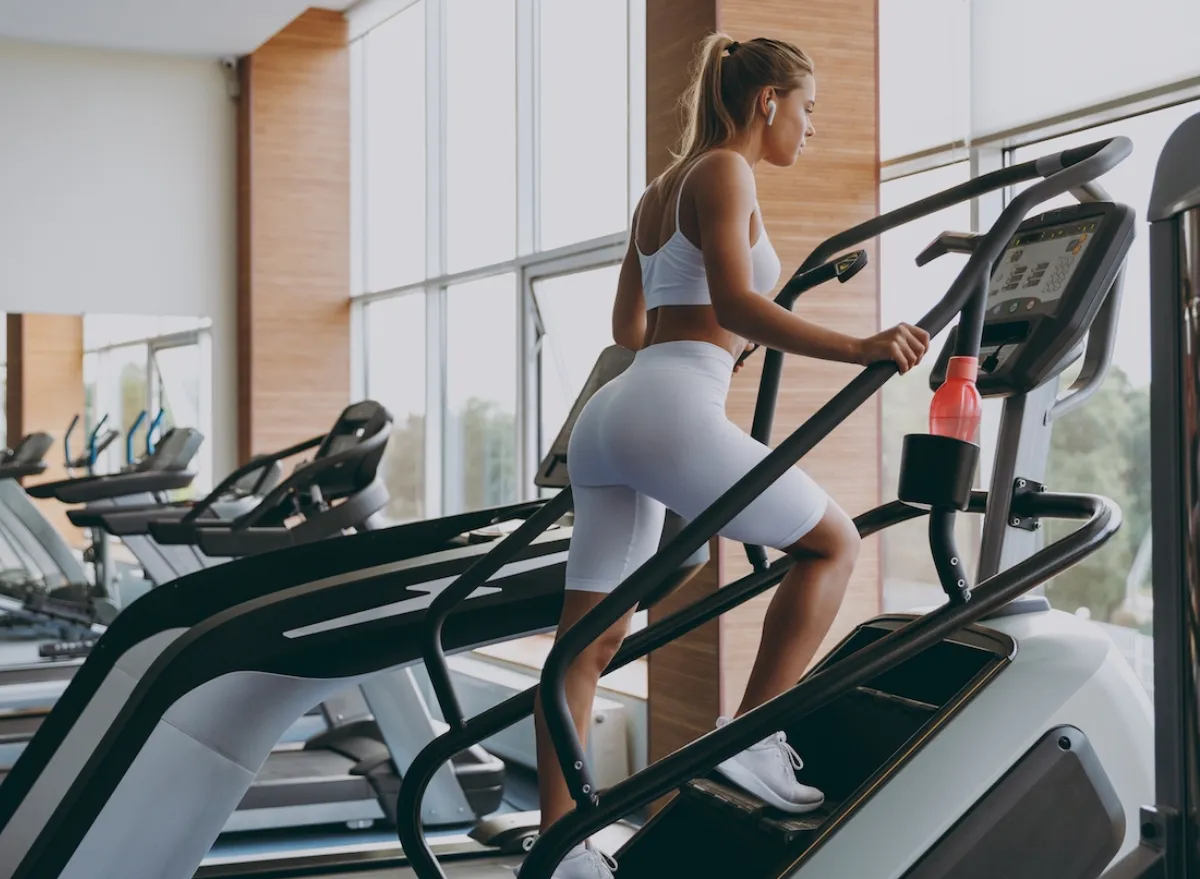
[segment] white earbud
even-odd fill
[[[769,100],[767,106],[767,116],[766,123],[769,127],[772,125],[776,114],[777,106],[775,100]]]

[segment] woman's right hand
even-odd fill
[[[902,375],[920,363],[928,348],[930,337],[924,329],[905,323],[901,324],[860,341],[860,364],[866,366],[879,362],[894,361]]]

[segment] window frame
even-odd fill
[[[370,303],[404,295],[426,296],[425,512],[430,518],[444,514],[447,481],[444,427],[446,415],[447,291],[464,282],[510,273],[516,278],[517,328],[513,367],[517,372],[516,434],[518,501],[539,495],[532,482],[538,467],[538,425],[540,420],[538,358],[539,341],[532,285],[539,279],[609,266],[624,259],[631,217],[645,186],[645,0],[620,0],[626,4],[626,86],[627,170],[626,229],[547,250],[539,249],[540,233],[539,125],[540,89],[538,42],[541,4],[555,0],[515,0],[516,30],[516,254],[512,259],[455,272],[447,272],[447,171],[443,157],[446,140],[446,12],[448,0],[372,0],[350,15],[352,82],[352,172],[351,299],[352,391],[356,397],[366,397],[371,391],[370,360],[365,322]],[[370,169],[366,167],[365,73],[370,45],[365,39],[374,28],[417,3],[425,3],[426,254],[424,279],[394,287],[368,290],[365,192],[370,185]]]

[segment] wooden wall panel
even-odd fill
[[[47,454],[48,468],[44,474],[26,481],[31,483],[66,478],[62,440],[73,415],[83,415],[85,404],[83,370],[83,317],[78,315],[8,314],[7,319],[7,383],[6,390],[7,442],[11,448],[25,434],[43,430],[55,438],[55,444]],[[84,533],[69,523],[64,504],[53,500],[34,501],[73,546],[81,547],[87,542]],[[83,450],[82,433],[78,429],[73,437],[75,454]]]
[[[349,297],[350,79],[346,21],[340,13],[311,8],[242,62],[242,104],[239,116],[239,456],[243,460],[325,431],[349,401],[350,365]]]
[[[761,163],[756,172],[759,199],[769,232],[787,272],[794,270],[821,240],[878,214],[877,53],[876,0],[809,0],[801,6],[787,0],[721,0],[719,26],[739,41],[766,35],[796,43],[812,56],[817,72],[816,133],[796,167],[781,169]],[[851,516],[879,503],[879,399],[860,409],[801,463]],[[797,304],[797,313],[824,326],[861,337],[878,331],[878,252],[874,241],[865,245],[871,263],[849,283],[810,290]],[[771,445],[775,445],[811,415],[858,372],[858,367],[788,356],[785,363]],[[727,615],[722,631],[723,709],[731,712],[740,700],[757,645],[769,593]],[[827,646],[880,607],[879,541],[866,541],[846,599]],[[730,418],[750,429],[762,362],[758,357],[753,368],[735,376],[728,401]],[[724,555],[723,582],[730,582],[751,569],[739,545]]]
[[[679,137],[678,99],[687,82],[696,43],[715,27],[742,41],[763,35],[790,40],[813,55],[818,75],[816,134],[798,165],[787,170],[762,166],[756,172],[759,199],[769,232],[787,271],[794,269],[821,240],[878,213],[877,56],[877,0],[811,0],[803,5],[786,0],[647,0],[647,170],[651,178],[664,168]],[[732,713],[741,698],[759,640],[768,594],[651,656],[649,670],[650,757],[655,760],[711,729],[717,713]],[[854,415],[802,463],[851,516],[876,504],[879,497],[879,413],[877,400]],[[797,308],[800,314],[824,325],[861,336],[878,331],[877,252],[873,242],[867,246],[873,263],[848,285],[808,293]],[[856,374],[856,367],[788,357],[776,412],[773,445],[787,435]],[[872,538],[864,548],[843,609],[826,646],[879,608],[880,579],[876,541]],[[664,609],[650,612],[653,619],[740,576],[750,570],[741,545],[718,539],[713,562]],[[729,417],[749,430],[763,361],[759,355],[734,379],[728,402]]]
[[[648,658],[648,697],[649,701],[648,748],[650,761],[666,756],[711,728],[720,710],[720,622],[712,623],[656,651]],[[677,149],[681,125],[680,98],[687,85],[698,42],[716,27],[716,0],[648,0],[646,7],[646,85],[647,175],[650,180],[662,172],[671,161],[671,151]],[[694,578],[648,613],[651,623],[715,591],[720,585],[720,540],[710,541],[710,561]]]

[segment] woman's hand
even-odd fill
[[[902,375],[920,363],[928,348],[930,337],[924,329],[905,323],[896,326],[861,341],[860,345],[859,360],[860,364],[866,366],[879,362],[894,361]]]
[[[746,359],[759,347],[757,343],[747,342],[744,350],[735,363],[732,373],[736,374],[743,367],[745,359]]]

